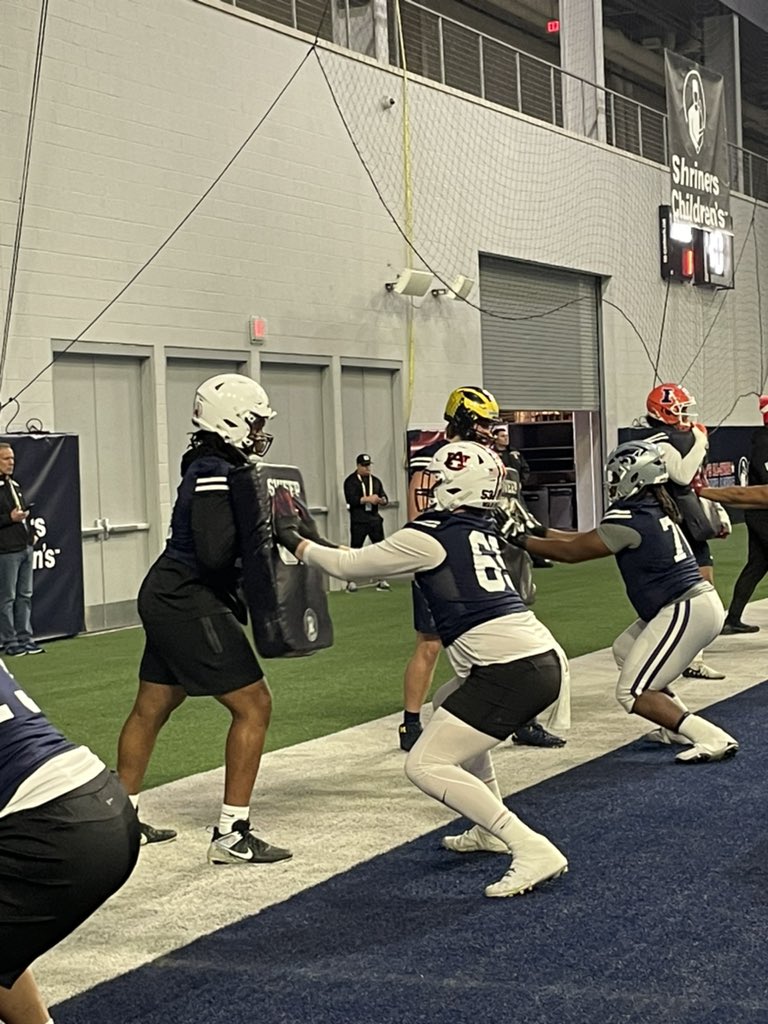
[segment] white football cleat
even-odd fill
[[[702,662],[695,662],[683,671],[682,676],[688,679],[722,680],[726,678],[726,675],[718,670],[711,667]]]
[[[500,880],[487,886],[484,893],[488,897],[510,897],[528,892],[547,881],[561,876],[568,871],[568,860],[554,845],[550,844],[552,849],[545,854],[522,856],[513,859],[512,865]]]
[[[643,735],[642,739],[652,743],[669,745],[673,744],[684,745],[690,745],[691,741],[685,737],[662,726]]]
[[[677,763],[687,764],[715,762],[730,758],[736,754],[739,748],[738,741],[728,736],[723,742],[715,744],[698,743],[676,755],[675,759]]]
[[[441,846],[456,853],[467,853],[479,851],[510,854],[510,849],[504,842],[476,824],[468,830],[458,835],[451,835],[443,837]]]

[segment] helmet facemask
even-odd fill
[[[263,429],[266,423],[266,419],[254,412],[251,417],[250,429],[241,449],[247,456],[263,457],[267,454],[274,440],[274,435],[267,433]],[[248,421],[249,417],[246,415],[244,418]]]

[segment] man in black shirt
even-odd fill
[[[362,547],[368,538],[373,543],[377,543],[384,539],[383,520],[379,510],[388,504],[388,499],[380,479],[371,473],[372,459],[368,453],[360,453],[356,459],[356,470],[345,479],[343,486],[345,500],[350,517],[350,545],[353,549]],[[390,585],[386,580],[379,580],[377,586],[378,590],[390,590]],[[358,588],[353,582],[346,588],[351,592]]]

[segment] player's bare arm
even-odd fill
[[[526,537],[525,544],[526,549],[531,553],[554,561],[566,563],[577,563],[589,560],[610,556],[614,554],[605,544],[595,529],[585,533],[574,533],[570,534],[563,531],[556,531],[561,536],[557,537],[550,537],[555,531],[549,531],[546,538],[531,536]]]
[[[717,488],[705,487],[698,490],[700,497],[723,504],[746,508],[768,508],[768,485],[756,485],[754,486],[734,486]]]

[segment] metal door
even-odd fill
[[[149,562],[149,521],[147,497],[144,416],[142,398],[142,365],[146,361],[139,358],[64,354],[58,357],[53,368],[54,413],[57,429],[80,436],[81,512],[83,547],[86,629],[90,631],[137,623],[136,596]]]

